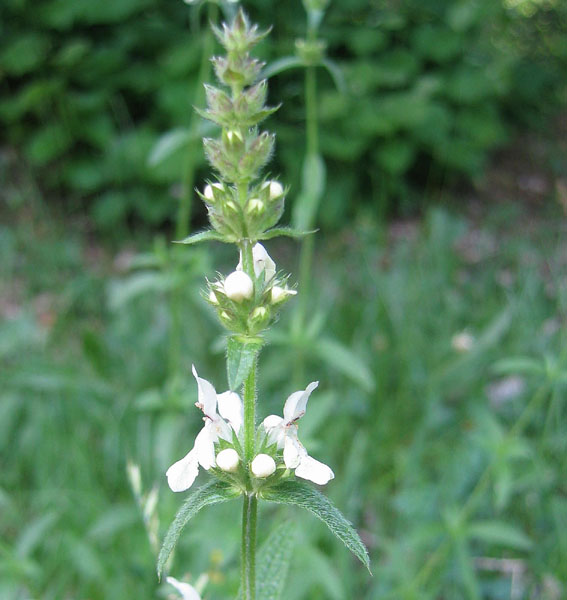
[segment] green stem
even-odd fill
[[[182,194],[179,206],[176,228],[176,239],[182,239],[188,236],[192,208],[193,190],[195,179],[195,170],[197,159],[197,147],[196,143],[190,143],[187,151],[183,179]],[[203,95],[203,83],[209,79],[210,69],[210,60],[214,47],[214,36],[208,27],[202,46],[201,60],[194,95],[193,102],[196,107],[202,103]],[[195,112],[191,111],[189,128],[191,140],[196,139],[201,118]],[[216,22],[218,14],[218,5],[209,2],[208,13],[208,20],[211,24]]]
[[[243,497],[241,560],[243,600],[255,600],[255,563],[257,508],[257,497],[252,490],[248,488]],[[244,447],[245,463],[248,468],[255,455],[255,420],[256,398],[256,371],[257,367],[256,360],[244,384]],[[250,251],[249,261],[251,259],[251,243],[246,244]],[[248,252],[243,252],[243,257],[247,256]]]
[[[243,600],[255,600],[255,566],[256,536],[257,514],[257,498],[255,494],[251,493],[245,493],[243,497],[242,530],[241,550],[242,554],[242,569],[241,578],[242,580]]]
[[[257,366],[255,361],[251,370],[244,383],[244,451],[246,463],[249,464],[254,457],[255,447],[255,426],[256,398],[256,372]]]

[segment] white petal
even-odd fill
[[[257,278],[258,278],[263,270],[265,274],[264,276],[266,282],[270,281],[275,276],[276,270],[276,265],[261,243],[256,243],[252,250],[254,263],[254,270]]]
[[[301,458],[299,466],[295,469],[295,473],[298,477],[309,480],[319,485],[324,485],[334,478],[334,472],[326,465],[307,455]]]
[[[203,407],[204,414],[212,418],[216,415],[217,394],[213,385],[206,380],[198,376],[195,366],[192,366],[192,371],[198,385],[198,401]]]
[[[216,440],[216,435],[213,429],[211,420],[207,422],[196,437],[194,446],[199,463],[206,471],[215,465],[214,443]]]
[[[299,465],[302,452],[307,453],[297,438],[297,436],[292,434],[293,435],[286,435],[285,437],[283,457],[284,457],[284,462],[287,468],[294,469]]]
[[[198,465],[197,454],[194,447],[186,456],[170,466],[166,473],[169,487],[175,492],[181,492],[190,488],[198,474]]]
[[[285,422],[283,418],[276,415],[270,415],[264,419],[263,426],[268,436],[269,443],[272,444],[276,443],[278,447],[283,448],[285,431]]]
[[[167,577],[166,581],[174,587],[182,596],[183,600],[201,600],[200,596],[197,592],[194,587],[189,584],[182,582],[180,582],[176,579],[172,577]]]
[[[287,423],[291,422],[301,417],[305,412],[308,400],[312,391],[318,386],[319,382],[316,381],[309,384],[305,390],[292,393],[285,402],[284,409],[284,418]]]
[[[238,394],[234,392],[228,391],[217,396],[218,408],[218,412],[224,419],[228,421],[236,433],[238,433],[243,421],[243,404]]]

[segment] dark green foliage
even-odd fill
[[[321,150],[329,172],[321,219],[325,225],[337,225],[360,204],[372,204],[381,212],[392,209],[392,202],[404,194],[406,204],[423,202],[411,191],[450,175],[474,177],[481,173],[491,150],[502,144],[515,123],[541,124],[539,117],[554,108],[563,89],[567,51],[564,34],[567,20],[564,3],[521,2],[514,10],[492,0],[406,0],[397,3],[336,0],[330,4],[320,34],[327,42],[327,59],[318,73],[320,91],[318,101],[322,130]],[[104,3],[70,0],[47,0],[40,5],[28,1],[5,1],[1,9],[4,26],[0,43],[0,120],[4,143],[12,145],[34,170],[39,187],[83,214],[87,209],[100,226],[111,227],[132,215],[150,223],[160,223],[172,217],[192,138],[187,130],[207,25],[203,9],[163,0],[116,0]],[[283,109],[268,121],[279,133],[279,157],[269,168],[292,181],[292,194],[299,190],[304,145],[302,83],[303,46],[299,43],[296,57],[294,40],[305,35],[305,15],[298,0],[291,4],[251,1],[247,5],[255,22],[274,26],[274,35],[259,46],[265,60],[281,71],[270,81],[270,97],[285,100]],[[250,115],[251,125],[269,116],[270,110],[254,112],[264,89],[252,87],[248,104],[233,109]],[[156,143],[162,134],[174,130],[178,133],[167,160],[155,160]],[[200,150],[191,155],[197,167],[204,165]]]

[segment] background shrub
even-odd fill
[[[323,225],[335,225],[363,203],[382,213],[419,206],[422,187],[456,176],[470,180],[482,174],[491,151],[505,143],[515,125],[542,125],[538,117],[556,107],[565,90],[561,73],[567,60],[567,7],[554,0],[410,0],[386,1],[337,0],[330,5],[321,33],[328,43],[327,54],[343,68],[347,91],[338,91],[326,71],[319,71],[322,150],[330,167]],[[100,226],[111,227],[131,216],[152,224],[163,223],[175,213],[177,184],[181,178],[183,148],[155,167],[149,167],[146,158],[164,131],[188,126],[207,21],[202,7],[157,0],[116,0],[97,4],[86,0],[47,0],[39,5],[28,0],[6,0],[3,4],[3,33],[0,43],[0,120],[5,142],[17,151],[34,174],[40,189],[79,212],[88,208]],[[280,148],[273,171],[285,173],[298,191],[304,140],[303,122],[302,71],[295,68],[272,78],[272,97],[286,99],[283,108],[272,118],[270,126],[278,131]],[[274,25],[274,34],[262,48],[266,61],[295,53],[295,40],[305,34],[305,16],[299,0],[287,3],[252,1],[245,3],[255,21]]]

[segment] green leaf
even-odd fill
[[[366,567],[370,572],[370,566],[368,552],[359,536],[350,523],[334,505],[322,494],[307,484],[294,480],[289,480],[278,486],[267,490],[262,493],[262,498],[272,502],[290,505],[296,505],[306,509],[326,524],[333,534],[340,539],[343,543]]]
[[[324,59],[321,64],[325,67],[331,76],[336,87],[338,91],[342,94],[346,93],[347,89],[343,73],[340,67],[333,61],[329,59]]]
[[[491,521],[479,521],[472,524],[468,527],[468,535],[472,538],[486,543],[499,545],[518,550],[528,550],[532,547],[532,542],[528,536],[519,529],[502,521],[493,520]]]
[[[265,240],[270,239],[281,236],[296,238],[304,237],[304,236],[315,233],[318,230],[310,230],[304,231],[296,229],[285,227],[277,227],[270,229],[259,236],[257,240]]]
[[[529,357],[519,356],[517,357],[510,357],[499,360],[492,366],[492,371],[497,374],[545,374],[545,366],[541,362]]]
[[[325,362],[333,367],[356,383],[364,390],[369,392],[373,390],[375,386],[374,378],[371,372],[361,359],[348,348],[332,338],[321,338],[315,345],[313,350],[316,355]]]
[[[168,530],[158,557],[157,568],[158,577],[161,577],[164,566],[175,546],[183,529],[190,519],[196,515],[200,510],[206,506],[225,502],[238,496],[240,493],[226,483],[212,480],[198,489],[188,497],[176,515]]]
[[[268,79],[273,76],[291,68],[295,68],[304,66],[303,61],[299,57],[295,56],[286,56],[288,57],[283,57],[273,62],[264,69],[260,75],[260,79]]]
[[[320,202],[324,192],[326,179],[326,170],[323,158],[318,154],[310,154],[306,156],[303,166],[302,179],[302,189],[294,204],[292,221],[295,228],[302,230],[308,229],[313,225]]]
[[[188,145],[192,140],[196,139],[196,136],[190,134],[192,133],[186,129],[177,129],[164,134],[157,140],[148,157],[147,162],[149,166],[156,166],[165,160],[178,150]]]
[[[243,383],[247,377],[252,367],[263,342],[260,338],[246,338],[239,336],[233,336],[228,338],[227,345],[227,372],[229,389],[233,391],[239,388]]]
[[[293,549],[296,541],[297,527],[294,522],[286,521],[278,526],[270,535],[258,551],[258,561],[256,577],[257,600],[279,600],[282,595],[285,582],[289,569]]]
[[[230,243],[219,233],[213,230],[207,230],[194,234],[193,234],[182,240],[172,242],[174,243],[183,244],[194,244],[199,243],[205,241],[218,241],[226,243]]]

